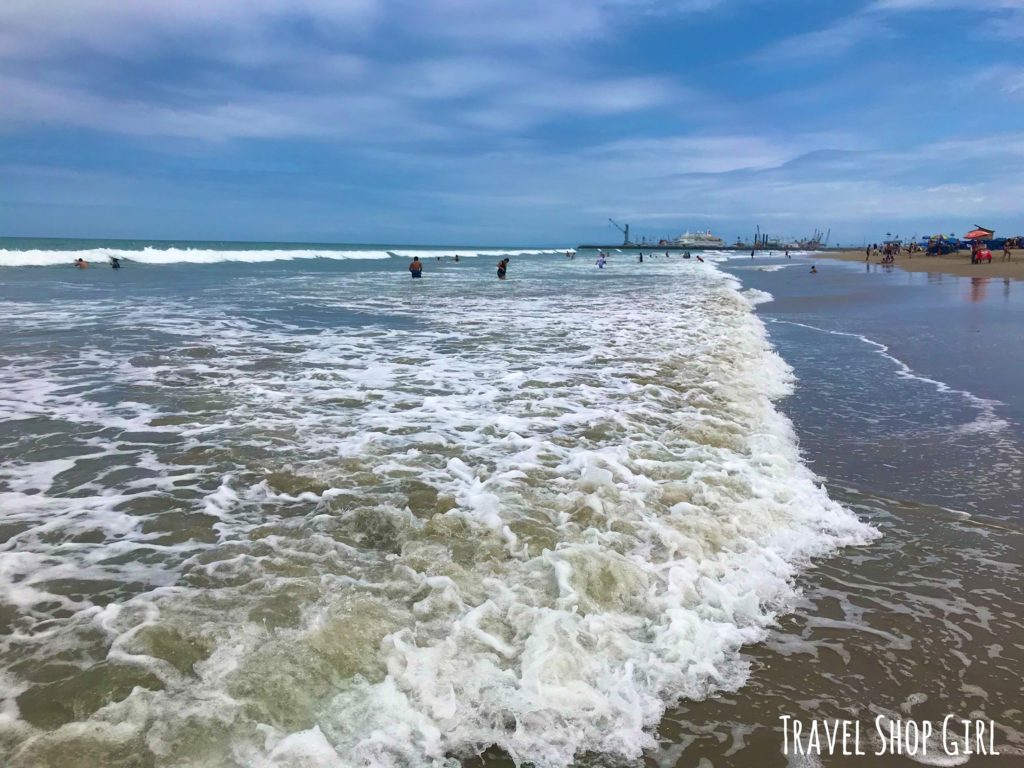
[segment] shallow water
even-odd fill
[[[856,314],[797,318],[785,303],[801,301],[788,270],[742,275],[745,284],[775,293],[777,302],[753,306],[761,298],[714,265],[617,257],[603,272],[583,257],[514,256],[509,281],[497,282],[490,253],[458,263],[429,261],[422,282],[405,277],[405,258],[127,266],[123,269],[16,268],[0,272],[0,295],[11,332],[0,341],[0,449],[2,684],[0,751],[12,765],[403,765],[477,762],[529,761],[536,764],[785,765],[775,714],[873,717],[876,711],[983,713],[1001,723],[1000,744],[1020,748],[1020,533],[1003,501],[1019,475],[986,496],[982,482],[954,512],[928,504],[927,481],[889,485],[877,468],[877,451],[915,436],[941,459],[972,453],[979,434],[998,460],[1013,461],[1015,415],[991,398],[901,375],[899,365],[857,336]],[[855,420],[848,391],[894,382],[936,395],[915,410]],[[801,380],[773,350],[768,331]]]

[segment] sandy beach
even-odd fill
[[[910,255],[903,253],[896,257],[894,265],[907,271],[920,272],[939,272],[968,277],[992,277],[1024,280],[1024,251],[1018,249],[1012,252],[1012,261],[1002,261],[1003,256],[1002,251],[993,251],[993,262],[974,265],[970,264],[970,255],[968,251],[962,251],[955,255],[931,256],[920,253]],[[861,262],[865,262],[865,251],[857,250],[823,252],[817,255],[823,258],[827,258]],[[881,256],[872,256],[870,263],[876,264],[881,263]]]

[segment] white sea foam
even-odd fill
[[[571,290],[551,283],[550,266],[537,261],[536,281],[522,287],[481,280],[471,292],[440,279],[397,292],[391,275],[327,285],[320,279],[266,286],[256,305],[286,290],[324,308],[369,318],[357,331],[329,323],[315,329],[245,318],[226,289],[216,306],[166,298],[23,307],[11,320],[11,333],[58,331],[87,308],[91,324],[78,324],[75,354],[29,354],[0,370],[0,391],[30,393],[4,400],[1,417],[65,451],[5,463],[2,477],[16,478],[0,501],[20,529],[0,551],[0,584],[19,614],[17,638],[3,640],[5,654],[57,668],[64,652],[140,681],[103,700],[81,696],[75,716],[49,728],[0,717],[0,743],[15,743],[11,765],[43,765],[88,748],[98,763],[145,751],[157,765],[443,766],[495,743],[518,760],[541,766],[566,766],[585,751],[621,764],[656,746],[652,731],[668,704],[740,688],[749,674],[740,647],[758,641],[797,598],[792,581],[811,558],[873,539],[875,532],[835,502],[801,461],[792,425],[772,405],[792,388],[791,371],[774,352],[737,281],[710,266],[681,272],[668,263],[656,290],[615,283],[582,262]],[[0,681],[7,697],[32,684],[8,670]],[[129,331],[110,347],[103,331],[114,317]]]
[[[411,258],[418,255],[421,259],[451,258],[458,254],[462,258],[549,254],[565,253],[559,250],[542,249],[478,250],[470,248],[461,250],[411,249],[391,250],[382,248],[367,250],[330,248],[295,249],[244,249],[161,248],[125,249],[101,247],[92,249],[72,250],[18,250],[0,249],[0,267],[39,266],[71,266],[76,259],[81,258],[90,263],[104,263],[113,258],[137,263],[154,265],[184,263],[197,264],[209,264],[225,262],[257,263],[305,259],[354,260],[388,259],[394,257]]]
[[[772,294],[764,290],[750,288],[743,291],[743,295],[750,301],[751,305],[754,306],[774,301],[774,298]]]
[[[573,249],[516,249],[491,249],[483,250],[471,249],[427,250],[409,249],[389,250],[389,254],[403,258],[412,258],[416,256],[422,258],[435,259],[439,257],[446,259],[453,259],[457,254],[460,258],[473,257],[497,257],[506,256],[510,257],[534,255],[563,255],[568,251],[574,253]]]

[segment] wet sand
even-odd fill
[[[993,251],[993,259],[991,263],[971,265],[969,252],[963,250],[957,254],[938,256],[928,256],[922,253],[910,255],[904,253],[895,258],[895,266],[910,272],[939,272],[968,277],[991,277],[1024,280],[1024,250],[1017,249],[1011,252],[1011,262],[1003,261],[1003,251]],[[821,252],[815,255],[821,258],[837,259],[865,263],[865,250]],[[881,256],[872,256],[868,263],[880,264]]]

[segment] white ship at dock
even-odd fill
[[[598,244],[582,244],[576,247],[581,250],[633,250],[660,249],[683,250],[712,250],[728,247],[723,239],[712,234],[710,229],[700,232],[693,233],[688,230],[674,239],[649,240],[643,237],[639,242],[630,238],[630,224],[621,225],[609,218],[609,222],[623,233],[623,241],[622,245]]]
[[[712,249],[723,248],[726,246],[725,241],[721,238],[712,234],[711,230],[709,229],[703,232],[692,233],[688,230],[672,240],[663,240],[658,242],[658,247],[692,248],[695,249]]]

